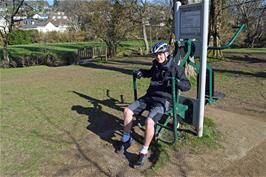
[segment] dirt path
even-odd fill
[[[207,150],[202,153],[181,152],[173,153],[168,163],[155,174],[156,176],[183,177],[207,177],[211,176],[216,177],[224,176],[229,177],[245,176],[252,177],[262,177],[266,176],[266,152],[266,129],[265,122],[255,120],[251,117],[225,111],[209,107],[206,111],[206,115],[210,117],[214,117],[219,130],[223,133],[224,137],[219,148]],[[115,149],[113,145],[115,142],[110,143],[102,140],[99,136],[91,132],[84,138],[75,144],[70,151],[62,153],[61,157],[57,162],[44,164],[43,176],[77,176],[81,177],[90,176],[123,176],[130,177],[145,176],[143,172],[152,164],[149,161],[143,169],[134,169],[130,167],[130,163],[137,157],[136,154],[140,146],[137,142],[130,148],[128,153],[124,155],[119,155],[114,152]],[[113,139],[114,141],[120,138],[120,134],[117,130]]]
[[[266,141],[264,141],[264,142],[248,151],[246,156],[238,160],[236,160],[231,164],[227,167],[225,168],[218,174],[215,176],[232,176],[237,177],[237,176],[241,177],[246,176],[252,176],[257,177],[262,176],[260,177],[266,176],[265,166],[266,162],[266,155],[265,151],[266,147]]]
[[[230,54],[230,62],[214,63],[215,68],[218,73],[226,73],[234,77],[231,83],[224,84],[222,79],[221,83],[217,82],[217,89],[224,91],[227,95],[223,102],[211,107],[207,107],[205,115],[215,120],[218,129],[223,133],[223,140],[219,148],[213,149],[207,149],[201,153],[192,153],[184,150],[183,152],[174,152],[166,165],[159,170],[155,176],[172,177],[257,177],[266,177],[266,140],[265,107],[265,94],[263,90],[263,83],[265,86],[265,72],[263,69],[266,63],[265,56],[258,57],[248,56],[240,57],[237,55]],[[87,176],[121,176],[132,177],[145,176],[144,172],[151,164],[149,161],[143,169],[134,169],[130,167],[130,163],[135,160],[140,144],[136,143],[129,149],[129,153],[122,155],[116,155],[114,146],[117,140],[121,138],[121,131],[117,129],[117,125],[111,126],[107,122],[113,117],[122,117],[117,113],[113,113],[109,110],[105,110],[109,114],[98,114],[106,117],[100,120],[106,120],[106,129],[96,134],[91,131],[83,138],[76,142],[74,146],[68,152],[63,152],[56,162],[47,162],[44,166],[42,173],[45,176],[76,176],[80,177]],[[260,92],[262,92],[261,97],[251,89],[258,83],[262,84]],[[96,121],[95,125],[104,124]],[[253,70],[246,70],[251,67]],[[252,88],[248,90],[244,88]],[[240,94],[243,98],[239,98]],[[103,109],[107,108],[103,105]],[[103,140],[108,139],[108,141]]]
[[[255,120],[251,117],[212,108],[208,108],[206,111],[206,116],[215,117],[215,121],[220,131],[223,132],[224,140],[218,149],[209,150],[200,154],[184,152],[179,152],[171,158],[171,162],[158,173],[159,176],[177,176],[200,177],[198,176],[231,177],[245,176],[252,177],[262,177],[266,176],[266,129],[265,122]]]

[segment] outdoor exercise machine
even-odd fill
[[[213,104],[218,100],[223,98],[224,94],[214,91],[214,72],[211,65],[207,64],[207,50],[222,50],[230,47],[242,31],[246,28],[246,24],[242,24],[230,40],[224,45],[217,47],[207,46],[208,35],[209,5],[209,0],[203,0],[202,3],[187,5],[182,6],[180,2],[177,2],[175,13],[176,18],[175,25],[175,36],[176,34],[175,49],[173,54],[176,64],[184,67],[186,63],[194,67],[197,74],[197,91],[196,98],[181,96],[179,91],[175,84],[176,78],[174,77],[170,78],[172,83],[172,107],[169,111],[165,113],[165,118],[156,124],[155,129],[155,136],[162,141],[168,143],[175,143],[179,134],[178,130],[180,121],[193,125],[199,137],[203,136],[204,109],[206,104]],[[137,86],[136,79],[133,74],[134,99],[137,100]],[[172,136],[171,140],[162,136],[161,136],[165,130],[171,131]],[[194,56],[194,57],[199,58],[199,63],[194,63],[189,59]],[[183,58],[180,56],[184,54]]]

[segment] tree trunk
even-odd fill
[[[3,41],[3,60],[7,63],[9,63],[10,62],[8,54],[8,40],[4,38]]]
[[[142,22],[142,26],[143,38],[145,46],[145,53],[146,55],[149,54],[149,43],[148,42],[146,30],[145,20],[143,17]]]
[[[211,2],[210,13],[210,17],[209,34],[209,46],[221,47],[220,32],[221,32],[222,20],[222,0],[214,0]],[[210,50],[208,53],[210,57],[219,58],[223,58],[223,54],[221,50]]]
[[[107,49],[107,54],[108,58],[110,58],[116,56],[117,48],[117,44],[116,46],[115,42],[111,41],[106,41]]]

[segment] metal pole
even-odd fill
[[[182,5],[180,1],[178,1],[176,2],[175,11],[175,30],[176,40],[180,40],[180,11],[179,9],[181,5]]]
[[[181,24],[180,13],[180,9],[181,5],[182,5],[180,1],[178,1],[176,2],[175,11],[175,31],[176,41],[174,42],[178,42],[180,39],[180,24],[181,26],[180,22]],[[179,65],[180,55],[180,50],[178,50],[176,56],[175,55],[175,60]]]
[[[203,0],[203,18],[202,16],[203,24],[203,29],[201,37],[202,45],[202,50],[200,64],[200,88],[199,93],[200,91],[199,104],[199,110],[198,114],[199,118],[198,136],[201,137],[202,137],[203,133],[204,113],[205,101],[205,95],[206,77],[206,71],[207,59],[208,31],[209,12],[209,0]]]

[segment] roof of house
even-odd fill
[[[33,21],[33,23],[30,23],[25,25],[20,28],[25,29],[30,29],[39,27],[43,27],[47,25],[49,22],[50,21]]]
[[[67,25],[69,24],[69,20],[65,19],[50,19],[52,20],[40,21],[36,20],[32,20],[32,23],[29,23],[21,27],[23,29],[30,29],[39,27],[43,27],[47,25],[49,22],[53,24],[53,25],[57,27]]]
[[[59,26],[67,25],[71,22],[67,19],[53,19],[49,21],[54,24],[54,25],[58,27]]]
[[[41,17],[45,17],[48,18],[50,16],[47,14],[38,14],[38,13],[34,15],[33,16],[37,15]]]

